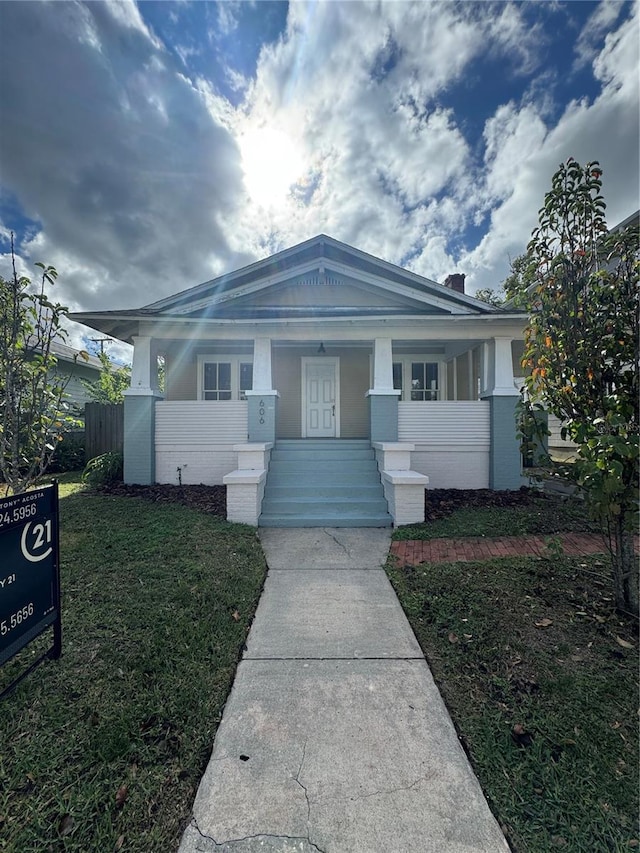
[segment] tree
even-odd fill
[[[96,381],[81,380],[93,402],[108,404],[117,404],[124,402],[124,391],[128,389],[130,384],[131,369],[129,365],[116,366],[104,351],[98,355],[102,365],[102,369],[99,377]]]
[[[491,288],[486,288],[480,289],[475,293],[475,298],[495,307],[499,307],[503,305],[505,301],[505,297],[504,292],[496,291]]]
[[[539,214],[539,226],[533,231],[522,268],[529,273],[511,286],[520,304],[529,310],[530,318],[526,332],[523,366],[530,370],[526,383],[530,401],[540,403],[564,422],[563,433],[579,445],[576,463],[566,468],[588,500],[609,539],[617,608],[638,615],[638,565],[633,553],[633,531],[637,524],[639,476],[639,375],[640,353],[638,320],[640,267],[638,223],[609,233],[605,219],[605,203],[601,194],[602,170],[596,160],[581,166],[572,158],[558,168]]]
[[[44,286],[53,286],[57,277],[56,268],[39,263],[35,264],[41,271],[39,288],[34,290],[28,277],[17,276],[12,234],[11,247],[13,276],[6,280],[0,276],[0,470],[6,491],[20,492],[30,487],[46,472],[65,428],[76,425],[64,400],[65,390],[69,380],[55,372],[57,360],[51,348],[55,340],[66,340],[66,333],[61,324],[68,313],[66,306],[49,301]]]
[[[508,299],[512,299],[519,308],[521,296],[534,282],[535,272],[535,263],[526,252],[515,257],[510,263],[511,272],[504,281],[502,285]]]

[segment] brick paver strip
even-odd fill
[[[408,540],[391,542],[391,552],[403,565],[418,565],[422,562],[463,562],[492,559],[498,557],[525,555],[541,556],[548,555],[547,541],[559,543],[564,554],[571,556],[585,556],[593,554],[605,554],[607,549],[604,539],[600,534],[569,533],[551,535],[547,537],[537,536],[499,537],[493,539],[481,537],[467,537],[458,539]],[[640,554],[640,537],[634,536],[635,551]]]

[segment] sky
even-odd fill
[[[137,308],[323,233],[439,282],[452,272],[465,272],[468,294],[486,286],[497,290],[509,271],[510,260],[524,251],[555,169],[569,157],[602,164],[608,224],[615,225],[640,207],[639,148],[639,2],[443,2],[348,2],[341,0],[298,2],[76,2],[72,0],[0,1],[0,275],[10,271],[9,234],[14,231],[19,272],[34,277],[36,260],[55,266],[60,274],[52,295],[75,311]],[[81,347],[95,332],[72,325],[70,342]],[[126,357],[124,348],[112,347],[111,355]]]

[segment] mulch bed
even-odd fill
[[[124,497],[137,497],[160,503],[176,503],[226,519],[226,487],[222,485],[211,486],[203,485],[173,485],[169,484],[139,485],[130,485],[122,483],[115,483],[101,487],[95,491],[102,494]]]
[[[226,519],[226,486],[153,484],[148,486],[115,483],[98,489],[99,493],[117,496],[137,497],[160,503],[178,503]],[[439,489],[427,490],[425,494],[425,519],[429,521],[447,517],[457,510],[463,508],[473,508],[531,506],[534,498],[540,499],[540,492],[532,489],[523,488],[516,491],[494,491],[487,489],[470,490],[456,489]]]
[[[535,499],[540,499],[541,493],[534,489],[524,487],[518,490],[506,491],[493,491],[489,489],[477,489],[473,490],[457,489],[427,489],[425,495],[425,521],[431,521],[447,517],[457,510],[464,508],[484,508],[527,507],[531,506]]]

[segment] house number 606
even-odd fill
[[[23,530],[21,540],[21,550],[24,557],[31,562],[37,562],[42,560],[51,554],[52,550],[51,544],[46,550],[39,554],[34,554],[33,551],[38,551],[46,545],[51,542],[52,536],[51,520],[49,519],[43,523],[36,524],[33,528],[32,535],[34,539],[31,550],[27,542],[27,538],[32,522],[27,523]]]

